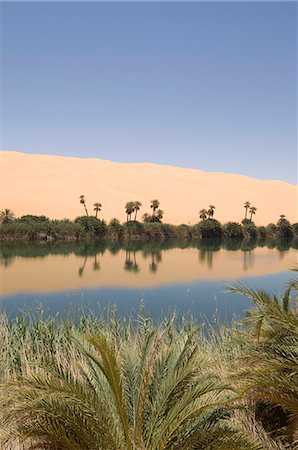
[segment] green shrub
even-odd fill
[[[43,215],[37,216],[39,215],[24,215],[17,219],[18,222],[22,222],[30,224],[38,223],[43,222],[49,222],[49,218]]]
[[[259,238],[265,238],[266,234],[266,228],[264,226],[261,226],[257,227],[257,234]]]
[[[292,223],[292,231],[294,235],[298,235],[298,223],[294,223],[293,225]]]
[[[256,238],[257,236],[257,228],[254,223],[250,222],[252,223],[248,223],[243,226],[243,233],[245,237],[250,238]]]
[[[266,226],[266,235],[271,236],[271,237],[275,235],[276,235],[277,231],[277,226],[273,223],[271,223]]]
[[[222,228],[220,222],[215,219],[209,219],[205,220],[202,220],[197,226],[199,234],[201,238],[218,237],[222,237]]]
[[[278,220],[277,225],[277,233],[279,237],[284,237],[289,238],[287,237],[292,237],[293,233],[290,222],[286,219],[286,218],[282,217]]]
[[[225,237],[230,238],[238,238],[236,239],[242,238],[244,237],[242,228],[240,224],[235,222],[227,222],[223,227],[223,232]]]
[[[75,218],[75,223],[76,223],[82,226],[86,233],[87,232],[89,235],[94,236],[101,237],[105,235],[107,231],[107,226],[105,221],[103,220],[98,219],[92,216],[83,216]]]

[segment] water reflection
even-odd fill
[[[138,241],[122,243],[114,242],[57,242],[37,244],[33,243],[14,243],[1,245],[0,257],[1,295],[12,295],[18,292],[49,292],[106,286],[138,288],[181,282],[189,282],[199,280],[230,280],[248,276],[260,276],[279,273],[287,270],[297,259],[298,240],[234,240],[207,239],[199,241],[171,241],[142,243]]]

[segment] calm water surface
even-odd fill
[[[7,244],[1,246],[0,263],[0,279],[1,285],[0,308],[13,317],[28,308],[37,308],[40,303],[48,314],[61,314],[77,312],[80,307],[103,308],[116,304],[120,315],[125,314],[137,309],[142,302],[151,315],[158,317],[164,312],[175,309],[179,313],[190,313],[197,317],[211,320],[216,311],[222,319],[230,321],[233,315],[242,316],[251,303],[243,297],[224,293],[226,285],[238,280],[254,287],[276,293],[283,290],[286,283],[292,275],[288,270],[297,260],[298,252],[289,242],[269,243],[259,246],[236,242],[223,243],[215,241],[185,243],[173,242],[144,244],[136,243],[127,244],[122,247],[118,244],[82,243]]]

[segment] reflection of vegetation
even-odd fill
[[[125,262],[124,266],[124,270],[132,272],[138,273],[140,269],[136,261],[136,252],[134,251],[131,252],[131,250],[126,250]]]
[[[94,271],[99,271],[100,269],[100,264],[97,259],[97,253],[94,257],[93,268]]]
[[[160,251],[152,251],[151,254],[151,261],[149,265],[149,268],[152,273],[154,273],[157,271],[158,267],[158,263],[161,262],[162,258],[162,255]]]
[[[222,248],[231,251],[239,250],[248,251],[260,246],[265,246],[271,249],[277,248],[280,252],[286,251],[290,248],[298,248],[298,238],[276,239],[262,239],[258,240],[254,239],[224,239],[220,238],[214,239],[205,239],[191,241],[183,240],[168,239],[163,241],[151,241],[147,242],[139,241],[122,242],[114,241],[110,242],[101,240],[73,242],[55,242],[57,241],[39,243],[33,242],[20,242],[2,243],[0,250],[0,260],[3,265],[12,263],[14,257],[35,258],[42,258],[51,255],[68,255],[73,253],[78,256],[94,256],[103,254],[107,251],[113,254],[117,254],[121,250],[138,252],[141,251],[145,258],[153,253],[157,259],[156,263],[160,262],[161,251],[179,248],[198,248],[202,253],[218,251]]]
[[[86,264],[88,257],[89,256],[85,256],[83,263],[84,264],[80,267],[79,268],[78,273],[81,278],[83,276],[83,274]]]

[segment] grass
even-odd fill
[[[246,319],[230,328],[221,327],[220,331],[203,327],[188,319],[165,318],[162,323],[156,324],[142,312],[128,319],[119,320],[113,310],[104,317],[84,313],[78,323],[50,318],[17,318],[11,321],[3,314],[0,321],[0,444],[3,449],[110,450],[133,450],[250,449],[298,449],[298,317],[295,301],[297,282],[294,278],[281,298],[237,284],[230,288],[233,292],[242,293],[253,300],[255,307],[248,312]]]

